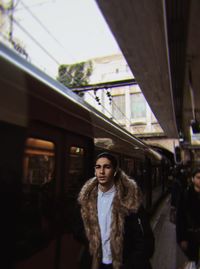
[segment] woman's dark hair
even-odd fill
[[[194,176],[198,173],[200,173],[200,168],[198,167],[199,168],[194,168],[192,171],[192,177],[196,177]]]
[[[101,158],[108,158],[106,159],[110,160],[111,163],[114,169],[116,170],[118,166],[118,162],[116,157],[113,155],[107,152],[103,152],[98,155],[97,156],[95,160],[95,164],[97,160]]]

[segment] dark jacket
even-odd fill
[[[147,269],[151,268],[150,265],[149,260],[153,253],[154,249],[154,239],[147,215],[146,215],[141,203],[141,194],[134,180],[130,180],[122,171],[115,183],[116,191],[115,196],[113,200],[111,229],[110,240],[113,264],[113,269]],[[101,244],[100,229],[98,222],[97,209],[97,205],[98,183],[96,178],[91,178],[83,187],[79,196],[79,201],[81,208],[81,213],[85,229],[86,236],[89,243],[89,251],[92,258],[92,262],[91,269],[98,269],[102,256]]]
[[[198,259],[198,249],[200,246],[200,194],[195,191],[193,186],[190,186],[183,194],[180,200],[177,213],[176,231],[177,237],[177,242],[179,243],[182,241],[187,241],[188,243],[188,249],[185,254],[187,255],[190,260],[194,260],[197,261]]]
[[[131,214],[125,218],[124,241],[123,258],[123,262],[124,266],[123,269],[150,269],[151,267],[149,260],[152,256],[154,252],[154,236],[150,224],[148,216],[145,211],[143,207],[141,206],[136,214]]]

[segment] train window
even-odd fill
[[[28,138],[26,142],[24,156],[24,174],[21,202],[21,207],[18,214],[17,233],[17,258],[23,258],[28,257],[41,248],[45,246],[47,242],[53,238],[54,234],[53,229],[55,221],[54,201],[55,185],[54,187],[55,181],[54,177],[55,175],[55,144],[50,141],[33,138]]]
[[[131,177],[135,176],[134,175],[134,160],[129,158],[124,158],[123,170]]]
[[[69,169],[68,169],[64,183],[64,198],[63,196],[65,206],[64,215],[64,223],[65,223],[64,227],[65,231],[70,232],[73,226],[73,220],[74,208],[76,207],[77,201],[77,197],[83,183],[85,171],[85,156],[86,152],[84,148],[77,146],[74,145],[69,148],[69,154],[67,160]]]
[[[75,194],[80,188],[84,179],[85,165],[84,166],[85,160],[85,151],[83,148],[76,146],[71,146],[70,149],[69,157],[67,159],[68,163],[69,161],[69,165],[68,176],[66,177],[65,184],[65,192],[68,193],[69,196],[74,196],[74,192]]]
[[[74,175],[79,175],[83,173],[84,161],[84,149],[79,147],[73,146],[71,146],[70,149],[70,155],[69,170],[69,174]]]
[[[24,178],[23,183],[27,184],[31,184],[40,185],[50,182],[53,178],[55,162],[55,147],[53,143],[49,141],[38,139],[32,138],[28,138],[26,142],[26,146],[24,160]]]

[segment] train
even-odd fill
[[[80,244],[74,239],[73,232],[74,219],[73,217],[77,202],[77,196],[82,186],[86,180],[94,175],[94,157],[101,152],[106,151],[115,155],[121,168],[132,178],[137,181],[143,193],[145,207],[148,212],[152,210],[161,197],[166,193],[169,185],[169,172],[171,164],[171,160],[122,128],[89,105],[79,96],[35,67],[30,63],[2,44],[0,44],[0,83],[1,87],[0,96],[0,142],[1,166],[0,170],[1,194],[1,240],[2,250],[0,264],[6,263],[4,268],[29,269],[41,268],[56,269],[78,269],[78,259],[81,248]]]

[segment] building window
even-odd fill
[[[117,120],[123,120],[125,116],[125,95],[116,95],[118,96],[113,96],[112,99],[112,110],[113,118]]]
[[[144,97],[142,93],[134,93],[130,95],[131,113],[131,120],[136,121],[146,121],[146,102]]]

